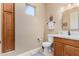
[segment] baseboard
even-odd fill
[[[39,47],[37,48],[24,53],[17,55],[20,56],[30,56],[38,52],[42,47]]]

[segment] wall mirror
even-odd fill
[[[62,19],[62,29],[65,30],[70,30],[75,31],[79,30],[79,7],[75,7],[70,9],[69,9],[65,11],[64,11]]]

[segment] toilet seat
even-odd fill
[[[43,42],[42,46],[45,47],[50,47],[52,43],[48,42]]]

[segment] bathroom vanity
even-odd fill
[[[78,38],[70,38],[66,37],[68,38],[64,37],[60,37],[54,36],[54,56],[79,56],[79,42]]]
[[[64,34],[61,34],[53,35],[54,43],[53,41],[54,45],[53,43],[54,51],[54,56],[79,56],[79,7],[73,7],[69,9],[65,9],[64,13],[63,11],[62,22],[62,29],[63,31],[67,31],[68,32],[64,32]],[[71,31],[71,33],[69,32],[68,31]]]

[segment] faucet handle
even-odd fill
[[[72,35],[70,33],[70,30],[68,30],[68,35]]]
[[[1,45],[1,40],[0,43]]]

